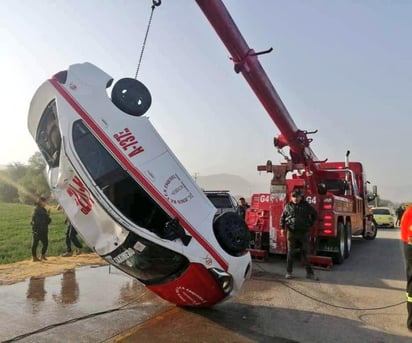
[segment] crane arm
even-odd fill
[[[268,113],[271,118],[282,134],[275,141],[275,146],[279,148],[289,145],[292,162],[296,164],[318,161],[318,159],[312,150],[309,145],[312,140],[307,137],[308,132],[299,130],[293,120],[280,98],[258,59],[257,55],[272,51],[257,53],[249,47],[229,13],[227,9],[221,0],[195,0],[230,53],[235,67],[235,71],[242,74]]]

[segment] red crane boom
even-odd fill
[[[269,52],[273,49],[257,53],[249,47],[222,1],[220,0],[195,0],[230,53],[235,66],[235,71],[242,74],[264,107],[275,124],[282,133],[279,137],[275,139],[275,147],[281,148],[287,145],[290,147],[290,152],[293,164],[305,164],[319,160],[309,146],[312,139],[307,137],[308,132],[299,130],[279,96],[259,61],[257,56]]]

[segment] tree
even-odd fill
[[[6,169],[8,175],[12,180],[17,181],[26,175],[27,170],[27,166],[19,162],[15,162],[8,165]]]
[[[50,191],[44,172],[46,164],[40,152],[37,152],[30,157],[28,166],[19,162],[8,165],[5,171],[0,175],[4,176],[0,180],[0,201],[11,202],[20,202],[28,204],[32,204],[39,196],[49,197]]]
[[[19,190],[19,198],[21,202],[26,203],[31,203],[36,200],[40,196],[49,197],[50,191],[44,172],[46,164],[40,152],[37,152],[29,158],[29,165],[27,166],[25,175],[19,180],[20,185],[22,186]]]
[[[46,164],[44,159],[41,153],[39,152],[37,152],[29,158],[29,168],[32,169],[38,173],[43,173],[46,167]]]
[[[18,191],[16,187],[12,185],[12,184],[9,179],[7,171],[4,171],[0,172],[0,201],[3,202],[13,203],[18,201]]]

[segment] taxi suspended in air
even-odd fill
[[[251,274],[251,258],[247,250],[249,242],[249,233],[245,224],[236,213],[228,212],[217,216],[215,208],[169,148],[144,114],[150,108],[152,98],[149,91],[141,82],[130,78],[121,79],[113,86],[109,98],[107,89],[111,87],[113,80],[111,76],[90,63],[71,65],[67,71],[59,72],[41,85],[34,95],[29,109],[28,124],[29,130],[47,163],[47,180],[53,194],[85,242],[99,255],[112,265],[137,279],[161,297],[180,306],[209,307],[235,294]]]

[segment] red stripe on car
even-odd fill
[[[150,195],[155,199],[174,216],[178,218],[181,225],[186,230],[207,250],[226,272],[228,268],[228,264],[213,247],[209,245],[205,239],[192,227],[180,213],[165,200],[159,192],[140,172],[121,152],[116,145],[112,143],[110,139],[87,112],[65,88],[59,83],[57,79],[53,78],[49,80],[49,81],[87,124],[90,128],[116,157],[123,166],[132,173]]]

